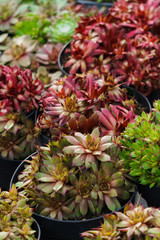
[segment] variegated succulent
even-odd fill
[[[7,105],[13,109],[9,110],[12,112],[21,112],[25,111],[28,112],[36,108],[38,108],[38,102],[42,99],[41,95],[43,88],[43,86],[39,79],[35,78],[36,79],[33,79],[32,74],[32,72],[28,69],[24,71],[16,66],[12,67],[0,65],[0,100],[3,101],[7,99],[8,99],[8,101]]]
[[[121,88],[120,84],[116,84],[112,76],[102,79],[94,77],[94,75],[90,73],[85,74],[78,74],[75,76],[70,76],[62,78],[57,81],[52,81],[51,86],[47,90],[44,95],[44,99],[41,105],[42,113],[38,116],[37,123],[39,126],[42,125],[42,128],[49,129],[50,132],[53,128],[67,130],[70,132],[76,131],[84,133],[91,133],[91,132],[95,126],[99,125],[104,135],[109,134],[113,136],[119,135],[124,129],[130,121],[134,119],[135,115],[135,111],[136,103],[133,98],[129,100],[125,88]],[[107,120],[106,112],[111,118],[110,120]]]
[[[22,195],[23,194],[18,193],[14,185],[12,185],[12,187],[9,191],[9,192],[0,190],[0,210],[1,208],[0,215],[0,238],[3,239],[11,239],[24,240],[28,239],[32,240],[36,240],[35,233],[36,231],[32,229],[33,220],[32,215],[32,209],[26,204],[27,200],[27,198]]]
[[[110,137],[103,137],[104,144],[101,143],[101,149],[97,152],[90,153],[90,156],[96,156],[98,161],[92,163],[92,167],[88,168],[83,162],[77,166],[73,162],[76,156],[78,163],[82,158],[77,156],[76,151],[68,151],[69,147],[72,147],[70,143],[71,139],[75,140],[75,138],[71,136],[63,136],[57,141],[50,141],[48,145],[39,147],[37,148],[38,152],[32,157],[32,160],[28,160],[24,170],[19,176],[19,181],[15,185],[28,196],[30,202],[37,213],[53,218],[60,219],[77,219],[88,218],[100,215],[104,211],[116,210],[120,208],[120,201],[125,201],[130,197],[130,192],[134,191],[134,187],[124,178],[123,173],[120,168],[118,169],[115,163],[115,159],[110,159],[108,163],[109,153],[112,158],[112,148],[107,156],[106,154],[107,159],[105,159],[105,149],[114,143],[104,143],[110,139]],[[90,137],[94,137],[94,141],[97,141],[97,147],[100,143],[100,138],[96,140],[96,132],[98,135],[98,129],[96,129]],[[98,159],[101,155],[100,150],[104,156],[103,163]],[[82,151],[85,147],[81,147]]]
[[[16,65],[20,67],[24,67],[25,68],[30,66],[32,62],[33,57],[33,53],[35,52],[37,46],[37,42],[36,40],[32,40],[30,36],[28,35],[21,35],[23,36],[13,38],[11,42],[9,44],[7,48],[4,52],[0,58],[0,63],[3,64],[7,64],[12,67]]]
[[[158,240],[160,236],[159,233],[160,233],[159,222],[158,218],[160,213],[160,210],[152,207],[145,208],[141,205],[135,205],[135,207],[132,203],[128,203],[125,207],[123,213],[119,212],[115,212],[115,215],[108,215],[104,216],[104,223],[98,228],[90,230],[86,232],[82,233],[82,238],[83,236],[85,240],[100,240],[104,239],[109,240],[114,240],[118,239],[127,240],[132,240],[130,239],[138,240],[138,239],[142,240],[146,239],[147,240]]]

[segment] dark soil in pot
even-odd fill
[[[81,240],[80,233],[81,233],[95,227],[98,227],[103,221],[103,216],[96,217],[91,219],[79,220],[65,220],[61,221],[56,219],[52,219],[38,214],[33,212],[33,216],[37,221],[40,226],[41,230],[41,240]],[[25,161],[23,161],[17,168],[14,173],[11,180],[10,185],[10,189],[12,185],[12,184],[17,182],[18,180],[18,174],[23,171],[24,167]],[[136,189],[135,192],[131,193],[131,198],[126,202],[127,201],[122,201],[122,207],[117,211],[123,211],[124,208],[127,202],[130,202],[134,203],[136,194]],[[31,155],[25,160],[30,159],[32,155],[37,154],[35,153]]]
[[[147,202],[148,206],[151,207],[149,206],[156,207],[160,207],[160,186],[155,186],[151,188],[150,189],[149,185],[145,185],[139,184],[137,185],[138,191]]]

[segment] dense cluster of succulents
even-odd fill
[[[23,196],[24,195],[18,193],[14,185],[13,185],[9,192],[0,190],[0,210],[1,208],[0,215],[0,239],[11,239],[24,240],[28,239],[32,240],[36,240],[35,233],[36,231],[32,229],[33,220],[32,215],[32,209],[26,204],[27,198]]]
[[[68,61],[64,63],[62,58],[62,64],[65,70],[71,74],[80,73],[91,71],[94,75],[98,75],[102,76],[112,72],[119,81],[127,83],[127,85],[132,85],[146,95],[149,95],[153,89],[160,89],[160,73],[159,62],[157,58],[159,55],[159,37],[152,32],[146,29],[145,26],[138,26],[137,22],[132,19],[132,14],[129,7],[135,4],[129,1],[118,1],[111,9],[109,14],[105,16],[101,15],[81,18],[75,33],[69,47],[65,51],[65,55],[67,53]],[[147,26],[148,24],[146,18],[142,20],[141,17],[143,11],[145,11],[145,3],[140,3],[136,1],[136,6],[143,9],[138,18],[139,24],[144,21]],[[157,20],[156,13],[148,13],[151,24],[153,15]],[[131,23],[125,22],[123,18],[123,14],[130,18]],[[118,12],[121,17],[121,11],[123,21],[120,23],[116,14]],[[121,8],[126,8],[127,13],[115,7],[119,4]],[[125,29],[127,25],[129,29],[137,28],[130,32]],[[158,0],[151,11],[155,8],[158,12],[157,6],[158,4]],[[151,6],[153,1],[148,1],[148,5]],[[133,21],[134,28],[131,26]],[[114,12],[115,8],[115,15],[113,18]],[[142,31],[144,27],[145,31]]]
[[[104,216],[104,223],[98,228],[93,229],[83,233],[82,234],[85,240],[100,240],[104,239],[109,240],[114,240],[118,239],[127,240],[131,239],[138,240],[136,239],[144,240],[142,239],[154,240],[158,240],[160,236],[160,221],[159,223],[160,210],[152,207],[145,208],[141,205],[137,206],[135,206],[131,203],[130,203],[126,205],[126,206],[123,213],[119,212],[115,212],[115,215],[111,214]]]
[[[38,102],[42,99],[41,95],[43,86],[38,79],[33,79],[32,74],[30,70],[26,70],[24,71],[16,66],[12,68],[7,66],[0,65],[0,108],[1,106],[0,115],[0,155],[5,158],[14,159],[23,159],[33,152],[35,151],[35,145],[38,141],[38,137],[41,131],[35,124],[33,119],[29,119],[29,115],[33,112],[35,108],[38,108]]]
[[[41,105],[41,109],[42,111],[39,115],[37,121],[37,125],[43,129],[47,129],[49,127],[51,132],[53,128],[59,130],[64,133],[76,131],[84,132],[89,133],[93,130],[93,128],[99,125],[101,129],[102,135],[109,134],[112,136],[116,136],[120,134],[120,132],[124,130],[128,123],[134,119],[135,115],[135,104],[133,99],[128,99],[125,88],[120,88],[120,85],[115,86],[114,80],[113,82],[109,79],[105,78],[104,81],[98,80],[91,73],[74,76],[70,76],[60,79],[51,85],[48,89]]]
[[[152,188],[155,184],[160,186],[160,176],[159,178],[160,170],[159,166],[160,162],[160,100],[154,102],[154,107],[151,112],[147,114],[143,112],[142,115],[135,118],[134,122],[129,124],[126,128],[119,140],[122,148],[122,151],[120,155],[126,169],[133,178],[137,181],[145,185],[149,184]]]
[[[12,67],[1,65],[0,66],[0,101],[3,101],[2,102],[7,100],[7,105],[10,110],[10,111],[17,112],[21,112],[25,111],[28,112],[36,108],[38,108],[38,103],[42,98],[41,93],[42,95],[43,86],[40,81],[40,80],[36,78],[34,79],[33,80],[32,73],[29,69],[25,70],[24,71],[16,66]],[[3,111],[5,110],[4,108]]]
[[[100,137],[98,129],[94,129],[92,133],[87,135],[76,132],[77,139],[70,135],[62,137],[57,141],[50,141],[49,144],[38,148],[38,152],[32,157],[32,160],[28,160],[24,170],[19,176],[19,180],[16,184],[19,189],[23,189],[23,193],[25,193],[29,199],[36,212],[45,216],[58,219],[77,219],[88,218],[100,215],[102,212],[115,211],[121,207],[121,203],[129,199],[130,195],[130,192],[134,191],[134,188],[130,182],[123,177],[123,173],[118,166],[118,158],[113,157],[116,146],[111,142],[111,136]],[[86,139],[86,146],[82,139]]]

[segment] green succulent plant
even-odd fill
[[[101,215],[103,211],[113,211],[118,209],[121,207],[120,202],[128,199],[130,196],[129,192],[134,191],[134,187],[125,179],[121,170],[117,168],[112,160],[105,162],[97,161],[92,163],[92,168],[87,168],[83,162],[83,160],[79,167],[72,163],[75,157],[78,159],[75,152],[68,152],[67,147],[71,146],[71,140],[75,141],[74,136],[67,136],[66,139],[63,135],[58,141],[50,141],[48,145],[44,146],[38,147],[38,151],[32,158],[32,160],[27,160],[28,164],[23,171],[23,173],[19,175],[19,180],[15,185],[26,194],[31,204],[37,213],[53,218],[60,219],[77,219],[88,218]],[[90,155],[95,157],[91,151]],[[83,144],[81,148],[85,150]]]
[[[43,29],[48,26],[50,25],[50,21],[46,19],[42,19],[38,14],[28,13],[23,18],[23,19],[16,24],[13,29],[16,36],[29,35],[30,35],[32,39],[36,39],[37,40],[41,43],[43,43],[45,40],[45,34],[43,33]]]
[[[9,192],[0,190],[0,239],[2,240],[6,239],[9,240],[13,239],[20,240],[36,240],[35,233],[36,231],[32,229],[33,220],[32,215],[32,211],[30,207],[26,204],[27,198],[23,196],[24,195],[18,193],[14,185],[12,185],[12,187],[10,191]]]
[[[134,179],[138,181],[142,184],[145,185],[149,184],[151,188],[155,185],[160,185],[160,100],[154,102],[154,107],[150,113],[143,113],[134,120],[134,122],[128,125],[120,138],[120,142],[122,146],[122,151],[120,155],[121,160],[124,162],[124,165],[128,172]]]
[[[77,22],[76,22],[74,17],[71,16],[71,17],[64,16],[54,22],[53,26],[48,27],[44,29],[44,32],[49,35],[50,39],[55,43],[57,43],[59,42],[64,44],[71,40],[73,35],[74,35],[76,26],[77,26]]]

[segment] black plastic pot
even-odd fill
[[[95,1],[91,1],[81,0],[77,0],[78,5],[79,4],[82,4],[86,6],[87,7],[91,7],[96,5],[98,8],[99,6],[99,8],[104,6],[108,8],[107,9],[111,7],[113,4],[113,2],[109,2],[108,0],[108,2],[104,2],[98,3]]]
[[[21,160],[11,160],[7,158],[4,158],[0,156],[0,188],[2,188],[2,190],[9,190],[9,186],[11,178],[14,172],[18,166],[21,162]]]
[[[69,57],[70,53],[65,53],[65,50],[68,48],[70,48],[70,42],[72,41],[69,42],[65,45],[64,45],[59,54],[58,59],[58,64],[60,69],[64,75],[68,76],[69,74],[69,68],[65,68],[65,62],[66,64],[65,60],[63,63],[63,59],[66,59],[63,57],[67,56],[65,57]]]
[[[160,90],[156,90],[152,91],[152,92],[148,97],[149,103],[150,101],[152,108],[153,106],[153,102],[156,100],[160,99]]]
[[[103,216],[96,217],[92,219],[82,220],[65,220],[61,221],[59,220],[53,219],[40,215],[36,213],[33,213],[33,216],[37,221],[40,226],[41,230],[41,240],[79,240],[81,239],[80,234],[81,233],[95,227],[98,227],[103,221]],[[18,180],[18,174],[23,171],[24,168],[24,164],[28,164],[24,160],[17,168],[14,173],[11,179],[10,186],[11,189],[12,184],[17,182]],[[134,203],[137,190],[132,195],[128,202],[132,202]],[[127,203],[125,205],[121,207],[118,211],[123,211],[124,208]],[[35,153],[31,154],[26,160],[31,159],[31,156],[37,154]]]
[[[141,194],[144,199],[146,200],[149,207],[151,206],[154,207],[160,207],[160,186],[155,186],[151,188],[150,189],[149,185],[147,185],[137,184],[137,186],[139,194]]]
[[[122,84],[122,88],[126,88],[127,90],[127,94],[128,98],[131,97],[133,97],[134,96],[138,106],[137,107],[144,110],[145,112],[149,113],[151,110],[151,105],[148,99],[140,92],[135,89],[124,84],[123,86]]]
[[[34,221],[32,225],[32,229],[36,231],[35,236],[37,240],[41,240],[41,230],[39,225],[35,219],[34,220]]]

